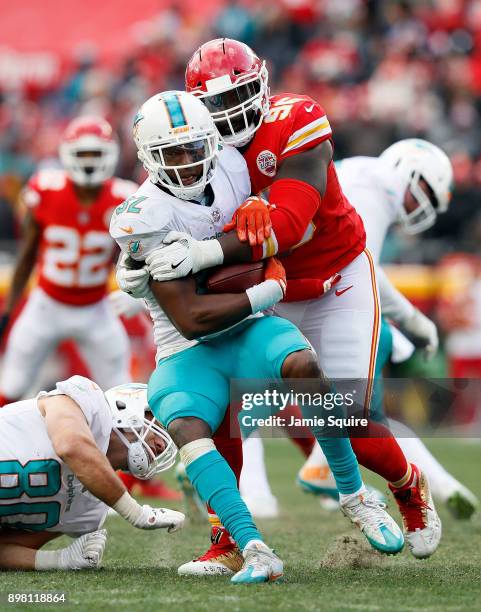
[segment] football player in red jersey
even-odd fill
[[[356,388],[366,411],[369,407],[379,331],[379,300],[372,259],[365,249],[365,233],[361,219],[342,193],[333,162],[332,134],[326,114],[320,105],[309,96],[286,93],[269,97],[265,64],[244,44],[228,39],[218,39],[202,45],[187,64],[186,89],[202,98],[211,112],[224,142],[238,147],[243,153],[249,167],[253,194],[270,187],[269,204],[259,196],[252,197],[238,210],[234,220],[240,241],[233,232],[218,239],[199,244],[183,235],[148,262],[151,275],[157,280],[170,280],[187,271],[195,272],[207,266],[255,260],[279,253],[287,272],[288,286],[286,301],[276,307],[275,312],[297,324],[314,346],[323,370],[330,378],[363,380]],[[414,555],[422,549],[427,557],[437,548],[441,531],[428,523],[423,500],[426,484],[416,468],[409,464],[393,437],[379,425],[371,424],[370,439],[352,437],[351,442],[360,463],[385,477],[399,493],[396,498],[406,524],[416,524],[416,529],[406,535]],[[353,503],[356,496],[340,496],[345,513],[354,514],[361,508]],[[190,573],[199,573],[193,565]],[[207,561],[215,561],[212,554]]]
[[[108,232],[111,211],[137,189],[137,184],[112,177],[120,153],[110,125],[107,121],[93,117],[79,117],[67,126],[58,152],[64,169],[43,169],[33,175],[21,195],[27,210],[22,248],[14,272],[2,319],[1,333],[5,328],[36,266],[39,279],[9,335],[0,381],[1,403],[11,403],[21,398],[35,379],[36,372],[49,353],[64,339],[74,339],[96,382],[104,389],[129,381],[129,342],[125,330],[106,299],[107,285],[116,247]]]

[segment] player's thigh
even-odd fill
[[[115,314],[107,301],[103,301],[83,313],[82,332],[77,334],[75,338],[80,351],[90,371],[91,376],[103,390],[130,381],[129,367],[130,363],[130,342],[126,331],[120,320]]]
[[[223,361],[222,351],[217,351],[208,343],[197,345],[160,361],[151,376],[148,385],[148,398],[149,404],[156,418],[166,427],[177,418],[194,417],[200,419],[208,424],[212,433],[216,431],[223,420],[229,401],[229,381],[219,366]]]
[[[341,272],[342,278],[338,285],[320,299],[307,302],[282,304],[276,307],[276,314],[297,322],[301,329],[316,351],[321,369],[335,383],[338,390],[342,392],[344,381],[355,381],[355,388],[358,401],[364,408],[369,407],[375,370],[380,318],[379,300],[373,264],[369,254],[363,252]],[[353,386],[350,382],[346,384],[346,393]]]
[[[233,376],[240,378],[281,378],[282,365],[287,357],[294,352],[311,348],[307,339],[296,326],[286,319],[274,316],[266,316],[256,320],[239,335],[239,339],[235,344],[235,350],[237,355]]]
[[[45,296],[39,292],[34,292],[31,296],[12,328],[9,336],[4,357],[0,385],[2,394],[10,398],[21,397],[35,376],[38,369],[48,354],[59,343],[59,330],[55,324],[55,313]]]

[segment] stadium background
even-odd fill
[[[138,106],[155,91],[182,87],[185,62],[199,44],[218,35],[244,40],[268,61],[271,91],[302,91],[319,100],[326,110],[334,130],[336,159],[357,154],[376,155],[395,140],[413,136],[426,138],[443,147],[452,159],[456,184],[450,209],[428,233],[411,239],[395,231],[388,236],[384,256],[390,276],[404,293],[440,324],[444,346],[437,359],[427,366],[418,356],[393,372],[397,375],[416,375],[481,377],[481,268],[478,258],[481,229],[479,201],[481,194],[481,0],[280,0],[247,0],[243,2],[215,0],[172,2],[165,0],[107,1],[23,0],[19,6],[0,0],[0,291],[4,296],[21,233],[23,211],[17,203],[18,192],[36,167],[57,166],[56,152],[61,132],[72,116],[88,113],[104,115],[113,124],[122,145],[118,175],[140,181],[144,178],[131,136],[132,119]],[[146,379],[152,363],[153,353],[147,349],[150,330],[141,317],[126,323],[134,343],[133,373],[136,378]],[[47,384],[80,366],[71,347],[63,348],[41,373]],[[462,352],[467,337],[471,338],[468,362]],[[466,418],[481,420],[479,406]],[[473,339],[478,339],[479,353],[473,356]],[[430,416],[422,412],[417,418],[422,421]]]

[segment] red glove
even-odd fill
[[[284,268],[281,262],[275,257],[271,257],[266,260],[266,264],[264,272],[264,276],[265,280],[275,280],[280,286],[285,297],[286,294],[287,282],[286,277],[286,273]]]
[[[310,299],[317,299],[326,293],[341,280],[341,275],[337,273],[325,280],[317,279],[289,279],[287,286],[287,291],[284,301],[289,302],[303,301]]]
[[[231,222],[224,226],[223,231],[226,232],[236,228],[239,241],[245,243],[248,239],[250,247],[259,246],[271,235],[272,226],[270,218],[270,210],[276,207],[262,198],[257,196],[251,196],[235,211]]]

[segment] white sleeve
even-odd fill
[[[154,208],[156,204],[155,202],[150,205],[146,205],[141,214],[126,211],[119,214],[114,213],[112,217],[109,230],[112,237],[117,243],[123,252],[128,254],[131,258],[137,261],[144,261],[148,254],[162,246],[162,241],[172,229],[176,229],[172,226],[170,206]]]
[[[75,401],[83,413],[94,438],[100,450],[105,453],[107,449],[110,436],[112,429],[112,418],[109,407],[103,392],[98,385],[86,377],[75,375],[64,381],[61,381],[56,384],[56,389],[47,395],[66,395]]]
[[[377,267],[376,274],[379,288],[382,314],[393,320],[395,322],[401,324],[413,315],[415,308],[392,284],[381,267]]]

